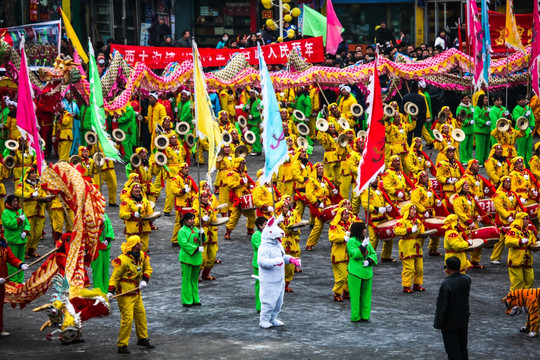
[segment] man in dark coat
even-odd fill
[[[438,297],[434,323],[434,327],[441,330],[445,348],[449,360],[468,360],[467,340],[468,332],[468,324],[470,315],[469,304],[469,299],[471,280],[467,275],[460,273],[461,262],[457,257],[453,256],[446,260],[446,270],[448,277],[442,282]]]
[[[422,127],[424,126],[426,119],[426,114],[427,110],[425,98],[418,91],[418,81],[411,81],[409,88],[410,89],[410,93],[404,96],[401,103],[400,109],[403,114],[406,114],[404,105],[408,102],[412,102],[417,106],[419,111],[416,117],[416,126],[413,132],[413,134],[409,133],[412,141],[412,137],[421,137],[422,133]]]

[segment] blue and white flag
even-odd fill
[[[277,99],[267,67],[263,57],[260,45],[258,45],[259,68],[262,100],[261,105],[263,109],[262,114],[262,124],[263,132],[261,138],[265,155],[265,163],[264,172],[260,179],[261,184],[272,183],[272,176],[278,172],[279,166],[288,159],[288,151]]]
[[[492,52],[491,43],[489,24],[488,9],[487,4],[490,0],[482,0],[481,9],[481,22],[483,35],[482,42],[482,59],[483,63],[482,80],[481,80],[487,87],[489,83],[490,71],[490,64],[491,60],[490,53]]]

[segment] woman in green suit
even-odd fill
[[[202,233],[194,226],[195,216],[193,213],[187,212],[182,219],[183,225],[178,234],[178,242],[181,248],[179,255],[179,260],[181,264],[182,273],[181,296],[181,300],[184,307],[199,306],[201,305],[198,292],[198,285],[199,271],[202,260],[202,256],[203,248],[202,244],[204,239],[204,230],[201,229]]]
[[[348,273],[349,271],[348,280],[351,308],[351,322],[365,321],[369,321],[371,309],[371,295],[373,271],[372,266],[377,264],[377,256],[375,251],[371,245],[368,237],[366,237],[366,227],[364,223],[356,222],[351,227],[351,232],[350,237],[347,241],[347,249],[349,256]]]

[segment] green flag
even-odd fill
[[[315,10],[309,7],[304,5],[303,18],[303,29],[302,31],[303,35],[318,37],[319,36],[323,36],[323,44],[326,45],[327,23],[326,17]]]
[[[90,57],[89,61],[90,91],[90,102],[91,124],[98,137],[98,140],[102,148],[106,158],[111,158],[121,163],[125,163],[120,159],[120,155],[108,133],[105,132],[105,112],[103,106],[103,98],[101,82],[98,71],[93,49],[93,46],[89,38],[89,53]]]

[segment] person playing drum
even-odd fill
[[[441,128],[441,132],[442,140],[440,141],[436,139],[434,141],[434,145],[435,149],[439,151],[435,161],[435,165],[438,166],[439,163],[444,160],[448,160],[445,150],[447,147],[451,146],[455,148],[455,161],[459,162],[459,149],[460,143],[452,137],[451,128],[448,124],[443,124]]]
[[[198,191],[197,185],[193,178],[189,175],[189,167],[187,163],[181,163],[179,166],[179,172],[171,179],[171,190],[175,198],[175,207],[176,213],[175,224],[171,240],[172,245],[174,246],[178,245],[178,233],[182,226],[181,220],[185,213],[189,212],[193,212],[192,209],[194,199],[197,195]]]
[[[423,260],[422,239],[419,235],[424,232],[425,228],[418,216],[416,206],[411,203],[404,205],[401,211],[402,218],[397,223],[395,229],[395,234],[401,237],[399,244],[399,251],[403,266],[402,275],[402,280],[403,292],[408,293],[415,291],[425,291],[423,285]]]
[[[334,181],[336,176],[339,176],[339,172],[341,164],[338,159],[336,154],[337,142],[339,134],[336,129],[337,127],[337,122],[333,120],[329,116],[328,120],[328,130],[325,132],[319,131],[316,139],[320,142],[324,149],[324,163],[325,171],[331,181]]]
[[[522,138],[526,135],[525,131],[521,130],[517,130],[508,125],[508,129],[502,133],[497,127],[491,131],[491,135],[493,139],[503,147],[503,156],[510,158],[517,156],[516,148],[515,145],[518,139]]]
[[[470,192],[472,194],[476,201],[482,199],[488,195],[493,187],[494,186],[490,183],[485,182],[483,178],[479,174],[479,163],[477,159],[472,159],[468,161],[468,166],[464,174],[461,179],[465,179],[469,182]]]
[[[417,174],[423,171],[428,171],[433,165],[429,157],[426,157],[426,154],[422,150],[422,139],[418,137],[415,137],[412,142],[413,146],[411,146],[407,155],[405,159],[407,169],[409,170],[412,176],[416,177]]]
[[[437,166],[437,172],[436,178],[442,186],[442,190],[441,194],[445,199],[449,199],[451,195],[456,194],[456,188],[455,184],[462,176],[460,164],[456,161],[455,157],[456,149],[452,146],[447,146],[444,151],[446,155],[447,159],[440,162]]]
[[[402,114],[398,113],[400,112],[395,110],[393,118],[385,127],[387,144],[385,147],[385,152],[386,166],[389,167],[392,163],[393,156],[398,156],[400,160],[401,165],[405,166],[405,158],[408,153],[409,149],[407,142],[407,135],[415,129],[416,125],[416,120],[411,123],[401,119]]]
[[[390,157],[390,164],[382,175],[383,189],[388,195],[391,201],[396,202],[402,202],[410,199],[410,191],[409,180],[403,171],[401,165],[401,159],[397,154]]]
[[[378,245],[379,239],[375,230],[376,226],[389,220],[391,220],[389,213],[392,209],[392,207],[386,200],[382,193],[378,188],[379,179],[377,179],[370,184],[371,188],[363,191],[361,195],[362,206],[366,211],[366,220],[368,216],[367,212],[369,211],[369,220],[368,222],[369,236],[372,247],[376,250]],[[395,262],[396,260],[392,257],[393,239],[388,240],[383,242],[383,245],[381,253],[381,262]],[[368,200],[369,202],[369,210],[368,207]]]
[[[125,227],[124,232],[126,235],[126,239],[133,235],[139,236],[142,244],[142,251],[148,253],[149,239],[149,235],[151,232],[149,221],[143,220],[143,217],[153,214],[153,210],[147,198],[142,196],[141,187],[139,183],[134,182],[129,189],[130,196],[122,201],[120,205],[119,214],[120,219],[124,220]]]
[[[501,178],[501,184],[497,190],[493,198],[494,205],[495,211],[496,209],[495,222],[500,230],[500,240],[494,246],[491,257],[491,264],[498,265],[502,256],[504,244],[505,235],[509,229],[511,224],[515,219],[516,214],[518,210],[518,195],[511,190],[511,179],[508,175]]]
[[[334,301],[339,302],[343,302],[343,299],[348,299],[349,297],[347,278],[348,276],[347,268],[349,260],[346,244],[350,237],[350,226],[351,226],[349,209],[342,207],[337,210],[335,218],[331,221],[329,232],[329,241],[332,243],[331,256],[332,267],[334,276],[334,286],[332,291],[334,292]]]
[[[285,200],[281,200],[276,203],[276,211],[279,211],[283,216],[283,222],[279,225],[284,231],[286,237],[281,240],[286,254],[295,257],[300,258],[301,252],[299,244],[301,231],[299,227],[292,227],[290,226],[299,223],[302,219],[297,210],[292,209],[292,202]],[[292,288],[289,286],[294,277],[294,273],[301,270],[296,268],[294,264],[290,263],[290,264],[285,265],[285,292],[293,292]]]
[[[212,203],[212,194],[206,190],[201,189],[200,198],[200,203],[198,196],[195,196],[193,202],[193,212],[195,215],[195,221],[194,226],[204,230],[205,236],[202,243],[203,247],[201,268],[202,272],[201,277],[202,280],[215,280],[216,278],[210,274],[216,260],[216,256],[218,249],[218,231],[217,226],[213,226],[211,222],[216,221],[217,212]],[[199,207],[201,212],[201,217],[199,217]]]
[[[272,192],[276,192],[276,190],[272,184],[262,184],[260,181],[261,176],[263,175],[264,171],[263,169],[259,169],[257,173],[258,180],[256,182],[252,192],[253,194],[253,203],[256,208],[256,212],[257,216],[263,216],[269,219],[273,214],[274,210],[273,206],[273,197]],[[274,193],[274,198],[279,199],[280,197],[279,193]]]
[[[505,238],[505,245],[509,248],[508,257],[508,269],[511,286],[510,291],[518,289],[528,289],[532,288],[534,281],[533,256],[530,250],[530,246],[536,243],[536,230],[530,222],[528,214],[520,211],[516,216],[516,219],[512,222],[511,227]]]
[[[467,258],[466,252],[470,245],[472,245],[472,241],[466,238],[463,229],[460,227],[458,215],[451,214],[446,217],[444,224],[444,228],[446,229],[444,241],[445,255],[444,264],[448,258],[454,256],[460,259],[461,263],[460,272],[463,273],[471,267],[473,267]]]
[[[221,144],[220,154],[224,157],[220,160],[216,160],[216,165],[217,173],[214,184],[215,187],[218,192],[219,200],[220,203],[229,203],[229,189],[227,185],[227,174],[233,170],[233,162],[234,156],[232,152],[229,144]],[[226,217],[228,214],[228,208],[221,209],[221,216]]]
[[[489,178],[491,182],[495,187],[499,187],[500,183],[502,177],[509,175],[509,164],[506,157],[503,154],[503,146],[497,143],[493,145],[493,146],[488,158],[485,163],[485,168]]]
[[[535,185],[530,171],[525,168],[524,159],[521,157],[516,157],[512,159],[512,164],[510,170],[510,176],[512,180],[512,191],[516,192],[519,196],[520,203],[525,206],[537,203],[538,194],[538,190]]]
[[[293,186],[294,194],[293,198],[295,202],[295,208],[302,217],[304,213],[305,207],[309,202],[306,198],[306,185],[313,170],[312,164],[309,162],[307,153],[305,148],[299,148],[298,151],[292,160],[292,173],[294,184]],[[312,219],[309,223],[313,223]]]
[[[230,194],[230,218],[226,226],[226,233],[224,238],[229,241],[232,230],[236,227],[242,213],[247,219],[247,235],[250,236],[254,233],[254,229],[256,216],[255,207],[253,203],[251,191],[255,183],[248,175],[245,165],[246,163],[244,158],[235,158],[234,161],[235,168],[227,176],[227,184],[231,191]]]
[[[532,157],[531,158],[529,163],[531,171],[538,183],[539,180],[540,182],[540,142],[537,142],[534,146],[534,152]]]
[[[436,216],[435,206],[442,206],[442,203],[433,187],[426,171],[421,171],[416,175],[417,182],[411,193],[411,203],[415,205],[420,218],[423,219],[428,219]],[[438,250],[439,242],[439,238],[435,237],[430,237],[429,248],[429,256],[440,256],[441,254]]]

